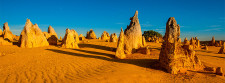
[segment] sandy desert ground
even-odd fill
[[[52,46],[32,48],[21,48],[15,45],[11,46],[0,46],[0,83],[13,83],[17,82],[20,83],[43,83],[41,82],[50,83],[54,83],[58,82],[65,83],[120,83],[159,83],[157,82],[166,83],[179,83],[183,82],[216,83],[221,83],[225,82],[225,77],[220,76],[209,72],[201,71],[203,72],[189,71],[185,74],[181,74],[173,75],[166,72],[158,66],[158,59],[161,47],[161,43],[156,43],[146,42],[151,48],[151,55],[146,55],[141,53],[141,52],[133,54],[126,59],[123,60],[115,59],[115,51],[117,43],[111,42],[105,42],[97,39],[95,40],[88,40],[82,41],[79,45],[80,49],[70,49],[62,48],[58,46]],[[225,71],[225,55],[217,53],[220,47],[209,46],[209,50],[207,51],[200,49],[196,49],[196,54],[205,65],[209,66],[218,67],[222,67]]]

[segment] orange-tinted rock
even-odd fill
[[[118,40],[116,33],[114,33],[110,35],[110,42],[117,42]]]
[[[71,29],[73,30],[66,29],[66,32],[64,37],[62,41],[62,47],[65,48],[74,48],[78,49],[79,47],[78,48],[78,43],[79,41],[78,36],[75,30]]]
[[[146,45],[146,41],[144,36],[142,36],[142,43],[145,48]]]
[[[184,45],[189,45],[190,43],[186,37],[185,37],[184,41]]]
[[[218,67],[216,70],[216,74],[219,75],[224,76],[224,74],[221,67]]]
[[[40,47],[44,46],[48,46],[49,44],[46,38],[39,27],[37,26],[39,25],[35,24],[33,25],[29,19],[27,19],[26,23],[22,32],[21,33],[19,43],[20,43],[20,47],[25,48]]]
[[[213,35],[211,42],[211,45],[214,46],[215,46],[215,39]]]
[[[3,33],[3,32],[0,28],[0,37],[2,37]]]
[[[97,38],[93,30],[91,28],[91,30],[87,32],[86,38],[89,39],[96,39]]]
[[[139,23],[138,16],[138,11],[136,11],[134,16],[130,18],[131,21],[129,27],[128,25],[124,32],[124,34],[125,38],[124,36],[125,51],[126,54],[132,54],[133,52],[141,47],[143,47],[142,36],[141,27]]]
[[[85,38],[81,33],[79,36],[79,40],[85,40]]]
[[[12,45],[12,43],[7,41],[8,40],[4,40],[3,37],[0,37],[0,45]]]
[[[101,40],[109,40],[110,37],[108,32],[104,31],[101,36]]]
[[[146,55],[150,55],[151,51],[150,53],[150,47],[148,45],[146,48]]]
[[[117,45],[116,56],[117,58],[122,59],[126,58],[126,56],[124,52],[124,41],[125,37],[124,39],[124,33],[122,27],[121,29],[120,36],[119,37]]]
[[[48,42],[49,42],[50,45],[57,45],[58,39],[58,37],[54,29],[54,27],[53,29],[51,25],[50,27],[49,25],[48,30],[49,37],[46,37]]]
[[[224,42],[222,47],[220,49],[218,53],[220,54],[224,54],[225,52],[225,42]]]
[[[5,24],[4,22],[3,31],[3,38],[8,40],[13,41],[13,36],[14,36],[10,30],[10,29],[7,22]]]
[[[183,45],[179,42],[180,38],[180,27],[177,23],[174,17],[170,17],[168,21],[167,20],[166,31],[164,38],[164,41],[161,49],[159,59],[161,66],[167,70],[168,72],[174,74],[181,73],[183,73],[179,71],[186,70],[197,70],[202,68],[203,67],[200,61],[196,55],[192,45],[182,46]]]

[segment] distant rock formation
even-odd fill
[[[14,36],[10,30],[10,29],[7,22],[5,24],[4,22],[3,29],[3,38],[5,39],[9,39],[7,40],[13,41],[13,38]]]
[[[40,47],[44,46],[48,46],[49,44],[46,38],[39,27],[37,26],[39,25],[35,24],[33,25],[29,19],[27,19],[26,23],[24,27],[24,28],[21,33],[19,42],[20,46],[20,47],[25,48]]]
[[[186,37],[185,37],[184,41],[184,45],[190,45],[190,43]]]
[[[108,32],[104,31],[101,36],[101,40],[109,40],[110,37]]]
[[[117,58],[122,59],[126,58],[126,56],[124,52],[124,41],[125,37],[124,39],[124,33],[122,27],[121,29],[120,36],[119,37],[117,45],[116,56]]]
[[[85,38],[81,33],[79,36],[79,40],[85,40]]]
[[[87,32],[86,37],[88,39],[96,39],[97,38],[93,30],[91,28],[91,30]]]
[[[142,36],[142,43],[144,47],[147,45],[146,42],[145,38],[146,37]]]
[[[119,55],[124,56],[122,58],[120,57],[118,58],[123,59],[124,57],[125,56],[127,56],[123,54],[125,53],[126,54],[131,54],[135,52],[142,47],[144,47],[145,43],[144,45],[145,42],[142,41],[145,41],[142,36],[141,28],[139,23],[138,16],[138,11],[136,11],[134,16],[130,18],[131,21],[129,26],[127,26],[127,29],[126,27],[124,34],[122,28],[121,29],[120,37],[121,37],[123,38],[119,38],[117,52],[117,53],[116,57],[119,53]]]
[[[7,41],[8,40],[4,40],[3,37],[0,37],[0,45],[12,45],[12,43]]]
[[[66,32],[64,37],[62,41],[62,44],[61,44],[63,48],[74,48],[78,49],[79,47],[78,46],[79,40],[78,35],[75,30],[71,29],[73,30],[67,29],[66,28]]]
[[[164,41],[160,52],[159,61],[162,67],[166,69],[169,73],[176,74],[180,72],[180,73],[184,71],[185,70],[197,70],[202,68],[203,67],[200,61],[196,55],[192,45],[184,45],[183,47],[180,41],[180,27],[177,23],[174,17],[170,17],[167,22],[166,27],[166,32],[164,37]]]
[[[53,27],[52,29],[52,26],[49,26],[48,29],[48,36],[46,37],[48,42],[49,42],[50,45],[57,45],[58,39],[58,37]]]
[[[218,53],[220,54],[224,54],[225,52],[225,42],[224,42],[222,47],[220,49]]]
[[[110,42],[117,42],[118,39],[116,33],[114,33],[110,35]]]
[[[215,39],[213,35],[211,42],[211,46],[215,46]]]

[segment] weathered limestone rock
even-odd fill
[[[142,42],[144,48],[146,45],[146,41],[144,36],[142,36]]]
[[[124,41],[125,47],[125,53],[128,54],[132,54],[135,50],[141,48],[139,47],[143,47],[142,36],[141,27],[139,23],[138,16],[138,11],[136,11],[134,16],[130,18],[131,21],[129,27],[128,25],[124,32],[125,37]]]
[[[211,46],[215,46],[215,39],[213,35],[211,42]]]
[[[118,39],[116,33],[114,33],[110,35],[110,42],[117,42]]]
[[[208,50],[207,44],[204,48],[203,46],[203,49]]]
[[[148,45],[146,48],[146,55],[150,55],[151,51],[150,53],[150,47]]]
[[[48,32],[43,32],[43,33],[47,40],[50,36],[50,34]]]
[[[110,37],[108,32],[104,31],[101,36],[101,40],[109,40]]]
[[[49,25],[48,30],[49,37],[46,37],[48,42],[49,42],[50,45],[57,45],[58,39],[58,37],[54,29],[54,27],[53,29],[51,25],[50,27]]]
[[[12,45],[12,43],[7,41],[8,40],[4,40],[3,37],[0,37],[0,45]]]
[[[199,39],[197,39],[196,42],[196,47],[199,48],[201,46],[200,43]]]
[[[225,52],[225,42],[224,42],[222,47],[220,49],[218,53],[220,54],[224,54]]]
[[[162,67],[166,69],[168,72],[173,74],[182,73],[181,71],[186,70],[197,70],[202,68],[203,67],[200,61],[196,55],[192,45],[186,45],[182,46],[182,45],[179,41],[180,31],[180,27],[177,23],[174,17],[170,17],[168,21],[167,20],[166,31],[164,38],[164,41],[162,46],[159,58],[159,61]]]
[[[184,41],[184,45],[190,45],[190,43],[186,37],[185,37]]]
[[[85,38],[81,33],[79,36],[79,40],[85,40]]]
[[[61,35],[59,40],[63,40],[62,39]]]
[[[5,39],[9,39],[7,40],[13,41],[13,36],[14,36],[10,30],[10,29],[7,22],[5,24],[4,22],[3,29],[3,38]]]
[[[79,38],[78,40],[78,35],[75,30],[71,29],[73,30],[66,29],[66,33],[62,41],[62,45],[61,43],[62,47],[67,48],[74,48],[78,49],[79,47],[78,46]]]
[[[0,30],[0,37],[2,37],[3,33],[1,29]]]
[[[22,32],[21,33],[19,43],[20,43],[20,47],[25,48],[40,47],[44,46],[48,46],[49,44],[46,38],[39,27],[37,26],[39,25],[35,24],[33,25],[29,19],[27,19],[26,23]]]
[[[124,52],[124,41],[125,37],[124,39],[124,33],[122,27],[121,29],[120,36],[119,37],[117,46],[116,55],[117,58],[122,59],[126,58],[126,56]]]
[[[224,74],[221,67],[218,67],[216,70],[216,74],[219,75],[224,76]]]
[[[91,30],[87,32],[86,38],[89,39],[96,39],[97,38],[93,30],[91,28]]]

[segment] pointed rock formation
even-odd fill
[[[0,37],[0,45],[12,45],[12,43],[7,41],[8,40],[4,40],[3,37]]]
[[[189,45],[190,43],[186,37],[185,37],[184,41],[184,45]]]
[[[182,48],[182,44],[179,42],[180,32],[180,27],[177,23],[174,17],[170,17],[167,22],[166,27],[166,32],[164,37],[164,41],[160,52],[159,61],[162,67],[166,69],[168,72],[173,74],[182,73],[183,70],[194,70],[201,69],[202,67],[202,65],[200,61],[196,55],[195,56],[195,51],[194,51],[192,46],[190,45],[184,45]]]
[[[126,56],[124,52],[124,33],[122,27],[121,30],[118,42],[117,46],[116,55],[117,58],[122,59],[126,58]]]
[[[81,33],[79,36],[79,40],[84,40],[85,38]]]
[[[116,33],[114,33],[110,35],[110,42],[117,42],[118,39]]]
[[[27,19],[26,23],[22,32],[21,33],[19,43],[20,43],[20,47],[25,48],[40,47],[44,46],[48,46],[49,44],[46,38],[39,27],[37,26],[39,25],[35,24],[33,25],[29,19]]]
[[[109,40],[110,37],[108,32],[104,31],[101,36],[101,40]]]
[[[211,46],[215,46],[215,39],[213,35],[211,42]]]
[[[91,28],[91,30],[87,32],[86,38],[89,39],[96,39],[97,38],[93,30]]]
[[[225,52],[225,42],[224,42],[222,47],[220,49],[218,53],[220,54],[224,54]]]
[[[201,46],[200,43],[199,39],[197,39],[196,42],[196,47],[199,48]]]
[[[73,30],[66,29],[66,33],[62,41],[62,45],[61,43],[62,47],[67,48],[74,48],[78,49],[79,48],[78,45],[79,40],[78,35],[75,30],[71,29]]]
[[[150,47],[148,45],[146,48],[146,55],[150,55]]]
[[[128,25],[124,32],[125,40],[124,38],[125,48],[125,53],[127,54],[131,54],[137,49],[138,49],[143,46],[142,37],[141,27],[139,23],[138,16],[138,11],[136,11],[134,16],[130,18],[131,21],[129,27]]]
[[[3,29],[3,38],[5,39],[9,39],[7,40],[13,41],[13,38],[14,36],[10,30],[10,29],[7,22],[5,24],[4,22]]]

